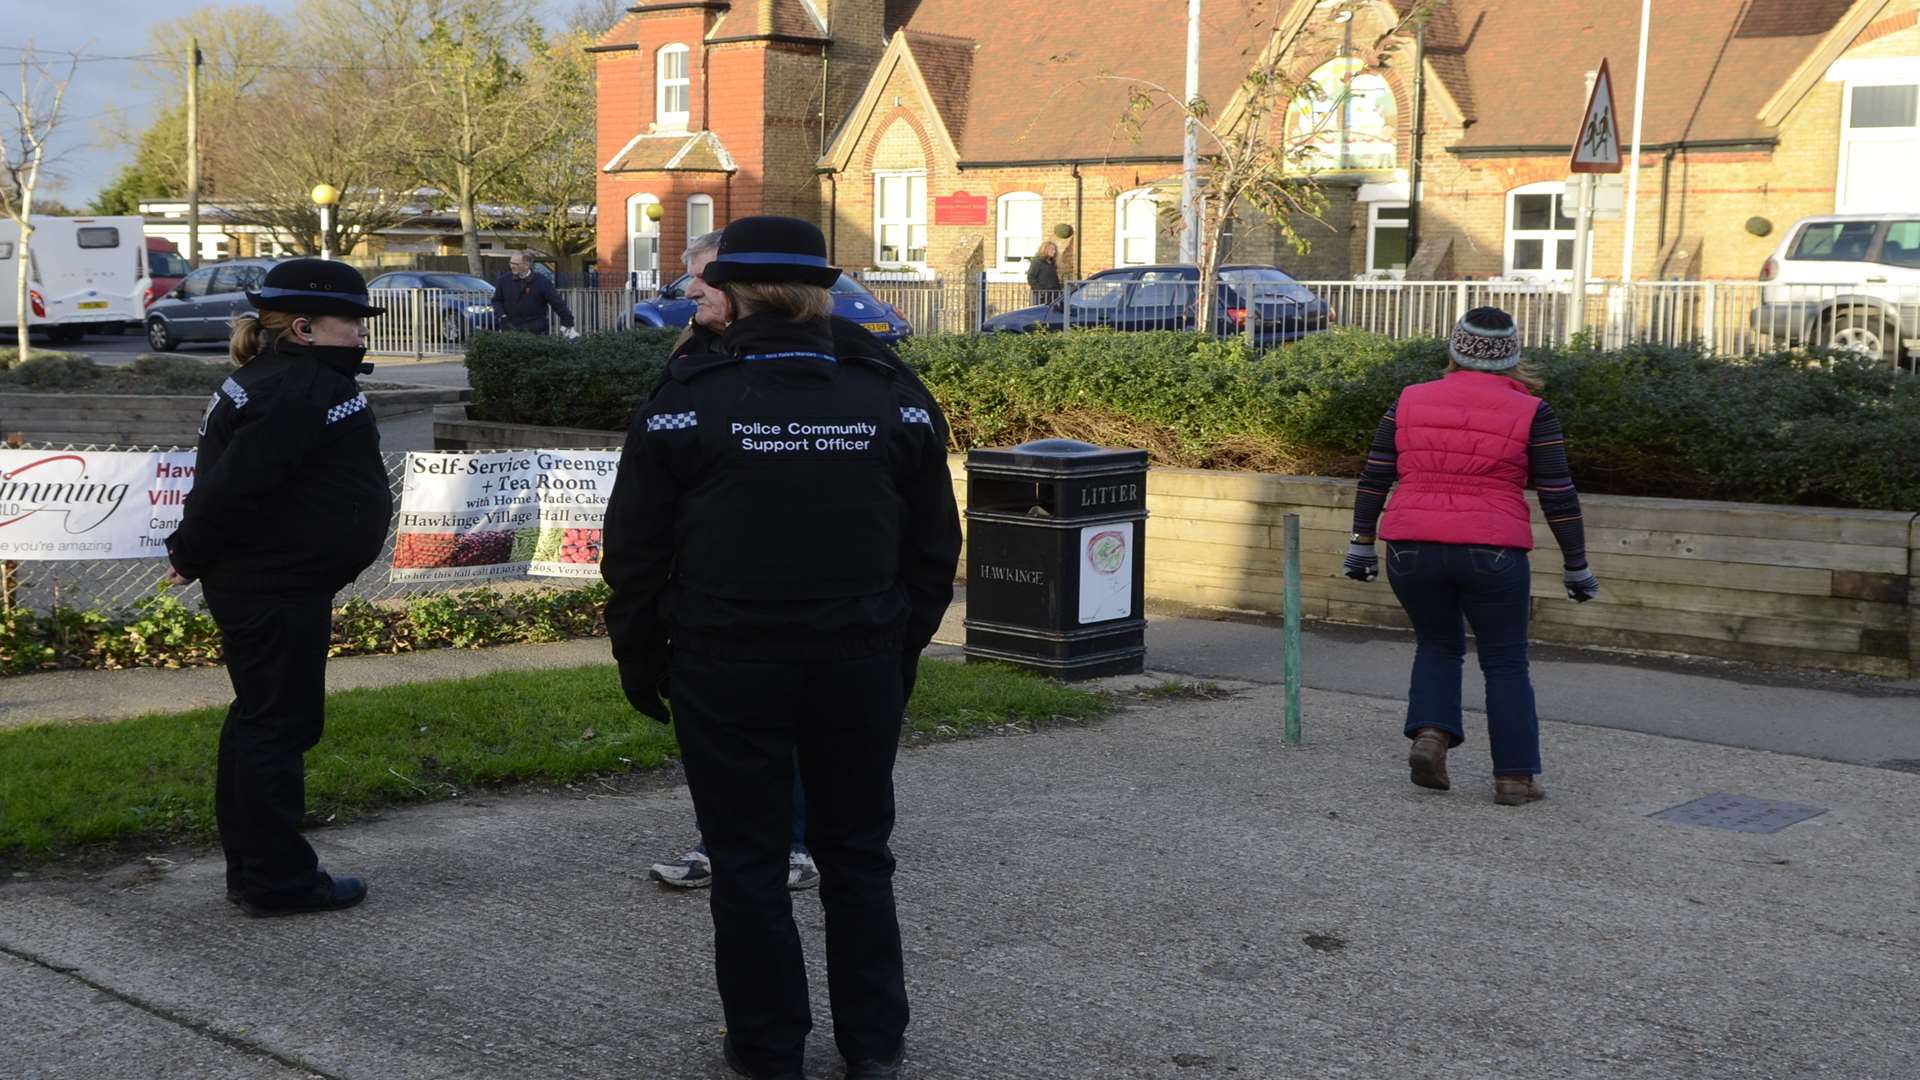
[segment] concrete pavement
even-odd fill
[[[1569,724],[1544,724],[1547,801],[1520,809],[1493,806],[1485,752],[1476,742],[1455,753],[1450,794],[1408,785],[1396,706],[1353,695],[1308,691],[1305,746],[1281,745],[1278,688],[1246,685],[1225,700],[1145,702],[1100,725],[908,750],[898,766],[900,895],[914,1011],[907,1076],[926,1078],[1614,1078],[1910,1080],[1920,1069],[1911,1020],[1920,1002],[1920,778],[1896,772]],[[219,856],[176,851],[87,878],[22,878],[0,886],[1,1076],[98,1080],[168,1076],[378,1078],[698,1078],[723,1076],[705,900],[648,885],[644,865],[688,841],[692,818],[683,788],[642,780],[590,791],[479,797],[313,834],[328,865],[369,875],[372,898],[354,912],[292,920],[250,921],[222,901]],[[1826,813],[1768,836],[1662,823],[1647,814],[1716,791],[1824,806]],[[818,897],[803,893],[794,903],[814,973],[817,1025],[807,1075],[836,1076],[822,980]]]

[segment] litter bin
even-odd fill
[[[1069,680],[1142,672],[1145,654],[1144,583],[1144,534],[1147,457],[1146,451],[1105,449],[1075,440],[1039,440],[1009,449],[976,450],[968,452],[966,657],[970,660],[1002,662]]]

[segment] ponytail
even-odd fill
[[[277,342],[290,330],[296,315],[280,311],[263,311],[244,315],[234,321],[228,353],[235,364],[245,365]]]

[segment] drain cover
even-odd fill
[[[1826,813],[1827,809],[1735,794],[1716,793],[1651,814],[1652,818],[1677,823],[1748,833],[1774,833],[1800,822]]]

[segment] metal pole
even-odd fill
[[[1199,57],[1201,0],[1188,0],[1188,9],[1184,103],[1186,107],[1183,154],[1181,199],[1182,229],[1180,244],[1180,259],[1182,263],[1199,264],[1197,184],[1198,123],[1191,110],[1199,95]]]
[[[329,205],[320,206],[321,259],[332,259],[331,245],[332,215],[333,208]]]
[[[1301,740],[1301,594],[1300,515],[1287,513],[1284,518],[1285,602],[1284,636],[1285,640],[1284,674],[1285,680],[1285,741],[1296,746]]]
[[[1593,175],[1582,173],[1578,180],[1578,199],[1572,273],[1572,292],[1567,330],[1568,341],[1585,328],[1586,319],[1588,270],[1591,235],[1593,192]],[[1586,80],[1587,92],[1583,97],[1590,100],[1598,72],[1587,72]]]
[[[1643,107],[1644,103],[1651,7],[1651,0],[1642,0],[1641,26],[1636,80],[1632,143],[1632,152],[1628,164],[1628,170],[1621,277],[1622,284],[1630,284],[1633,278],[1633,268],[1638,188],[1639,184]]]
[[[190,36],[187,60],[186,147],[187,152],[186,181],[188,200],[188,250],[187,257],[190,267],[197,268],[200,263],[200,195],[198,119],[198,97],[199,69],[202,59],[196,36]]]

